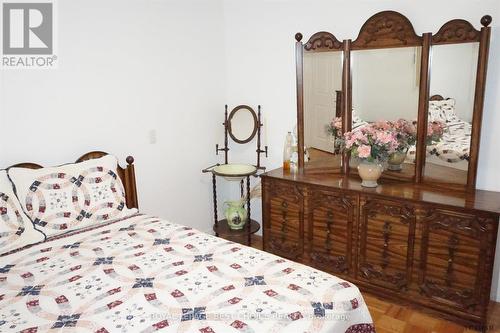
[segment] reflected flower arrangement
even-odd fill
[[[371,162],[375,161],[382,162],[387,161],[392,154],[397,152],[402,153],[406,153],[410,147],[415,145],[417,140],[417,127],[415,121],[409,121],[405,119],[399,119],[395,121],[378,121],[367,125],[352,131],[341,134],[342,123],[340,118],[336,116],[328,126],[328,131],[335,139],[335,145],[341,147],[342,151],[350,152],[352,156]],[[428,124],[426,142],[428,145],[437,143],[441,140],[445,131],[445,123],[438,121],[433,121]]]

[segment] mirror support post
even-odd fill
[[[228,143],[228,107],[229,106],[225,105],[225,119],[223,124],[224,126],[224,148],[219,148],[219,146],[220,145],[216,144],[216,155],[218,155],[219,151],[224,151],[225,159],[224,157],[225,163],[226,164],[228,164],[228,150],[229,152]]]
[[[351,60],[351,40],[344,40],[343,61],[343,70],[342,89],[343,93],[342,104],[343,119],[342,126],[342,134],[343,134],[352,130],[352,93]],[[350,154],[343,152],[342,157],[342,172],[346,175],[348,175],[350,169],[349,164]]]
[[[257,155],[257,168],[261,168],[260,162],[261,158],[260,154],[264,153],[266,158],[268,157],[268,148],[267,144],[262,150],[261,147],[261,129],[264,125],[262,121],[261,108],[260,104],[258,106],[257,127],[257,151],[256,149]]]
[[[491,30],[489,26],[492,20],[491,16],[487,15],[481,19],[482,29],[481,27],[478,60],[475,89],[474,104],[471,139],[470,156],[467,178],[467,189],[472,190],[476,188],[476,183],[480,145],[481,127],[484,103],[484,99],[486,80],[490,36]]]
[[[415,182],[420,184],[423,180],[426,154],[426,142],[428,118],[429,93],[430,85],[429,78],[430,80],[429,74],[431,67],[430,59],[431,57],[430,51],[432,35],[431,33],[423,33],[420,77],[419,88],[419,103],[418,110],[416,154],[415,163]]]
[[[303,45],[301,41],[303,37],[301,33],[297,33],[295,36],[296,42],[296,49],[295,53],[296,57],[296,72],[297,114],[298,157],[298,166],[299,172],[303,172],[304,166],[304,119],[303,78],[303,51],[304,53]]]
[[[229,106],[225,105],[225,116],[224,127],[225,135],[224,133],[225,149],[225,164],[228,164],[228,149],[229,151],[228,144],[228,107]]]

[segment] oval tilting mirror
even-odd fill
[[[234,108],[230,113],[228,119],[227,129],[231,139],[238,143],[242,144],[250,142],[255,136],[257,132],[258,127],[258,123],[257,116],[255,112],[251,107],[245,105],[241,105]]]

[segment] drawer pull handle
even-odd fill
[[[281,232],[281,236],[282,242],[285,242],[286,240],[286,234],[288,233],[287,226],[286,226],[288,222],[288,212],[287,207],[288,209],[288,204],[284,199],[281,206],[283,207],[282,212],[282,217]]]
[[[454,234],[452,234],[448,240],[448,263],[446,273],[444,279],[447,286],[450,287],[453,279],[454,264],[455,254],[459,244],[459,238]]]
[[[331,232],[331,229],[332,225],[334,222],[333,220],[334,216],[333,212],[330,210],[328,210],[326,214],[326,223],[327,229],[326,234],[325,247],[327,251],[330,251],[332,248],[332,241],[330,236]]]
[[[392,231],[392,227],[390,222],[389,221],[385,221],[383,228],[383,237],[384,241],[382,255],[382,262],[381,267],[384,269],[389,265],[390,261],[390,256],[388,250],[390,238]]]

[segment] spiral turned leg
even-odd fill
[[[250,204],[250,176],[247,176],[247,201],[247,235],[248,239],[247,240],[248,246],[251,246],[251,220],[250,215],[251,217]]]
[[[217,208],[217,202],[216,183],[216,175],[214,174],[212,174],[213,195],[214,209],[214,223],[217,228],[218,223]],[[217,232],[214,234],[218,237],[219,236]]]

